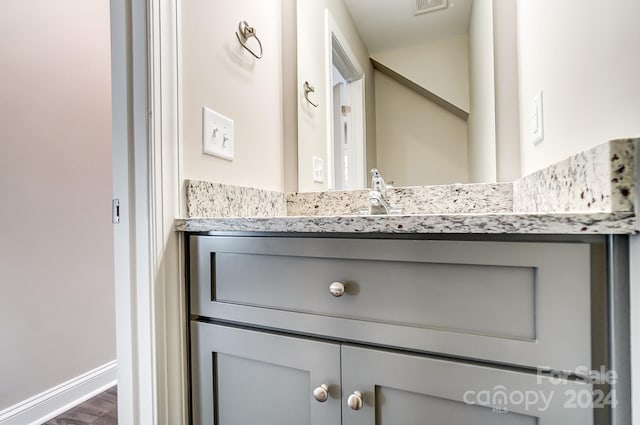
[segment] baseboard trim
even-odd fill
[[[1,411],[0,412],[0,425],[40,425],[45,422],[98,394],[116,384],[117,380],[117,360],[108,363],[21,402]]]

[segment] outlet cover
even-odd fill
[[[233,120],[204,106],[202,108],[202,133],[203,153],[211,155],[231,161],[234,159],[234,133]]]
[[[539,91],[533,98],[531,102],[531,139],[533,144],[537,144],[544,140],[543,101],[542,91]]]
[[[324,170],[323,159],[319,157],[313,156],[313,182],[320,183],[324,183]]]

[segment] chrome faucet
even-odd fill
[[[380,192],[386,196],[386,192],[387,186],[381,174],[378,169],[374,168],[370,170],[371,176],[372,191],[376,190]]]
[[[375,169],[371,169],[371,189],[369,193],[369,207],[366,211],[369,215],[378,214],[382,214],[382,209],[385,214],[397,214],[401,212],[401,210],[396,208],[391,207],[386,196],[387,186],[379,170],[374,168]]]
[[[369,208],[368,212],[370,215],[374,214],[378,214],[380,213],[374,210],[380,208],[384,209],[384,214],[389,214],[392,209],[385,196],[382,192],[375,190],[371,190],[369,196]]]

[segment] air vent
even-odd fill
[[[448,0],[414,0],[414,15],[418,15],[439,10],[444,9],[448,7]]]

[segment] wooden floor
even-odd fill
[[[47,422],[43,425],[117,425],[117,387],[115,386]]]

